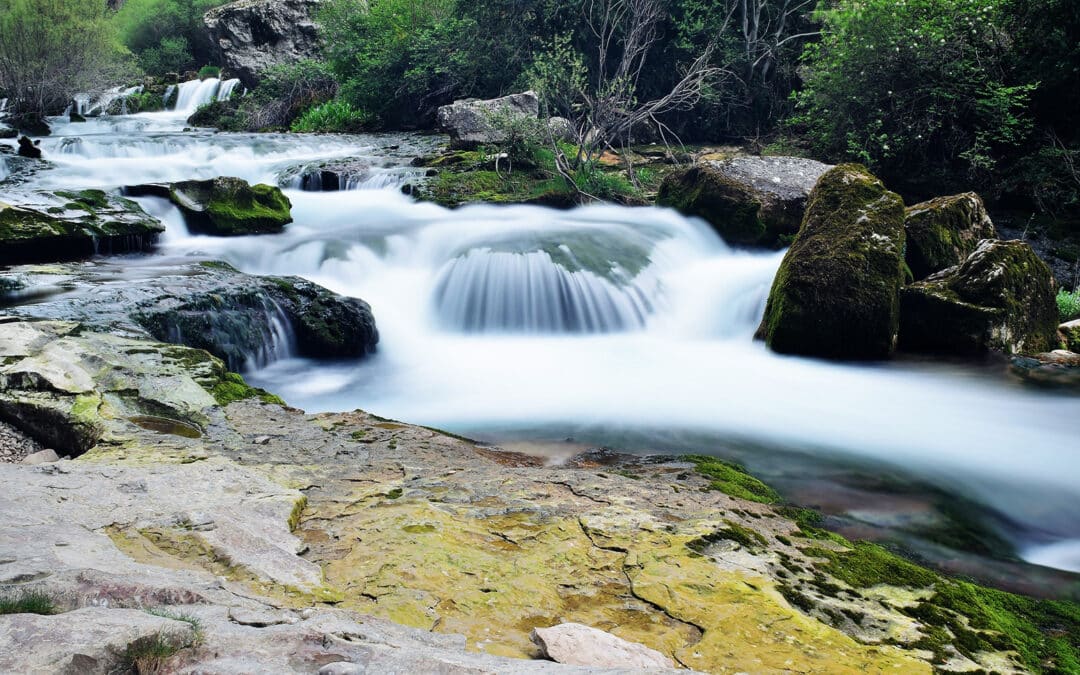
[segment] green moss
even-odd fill
[[[754,191],[709,166],[694,166],[686,170],[669,174],[660,185],[656,201],[658,205],[672,207],[687,215],[701,217],[710,223],[727,243],[750,245],[775,245],[777,241],[776,233],[771,233],[762,213],[762,204]]]
[[[679,459],[693,463],[696,471],[710,480],[708,490],[716,490],[735,497],[761,503],[776,503],[780,501],[780,496],[776,491],[748,473],[745,469],[737,464],[722,460],[715,457],[699,455],[687,455]]]
[[[198,231],[221,236],[230,236],[281,232],[286,224],[291,223],[291,203],[278,187],[263,184],[251,185],[239,178],[220,177],[211,180],[174,183],[170,189],[170,198],[184,213],[190,227]]]
[[[693,540],[686,544],[690,549],[702,554],[708,546],[719,541],[733,541],[746,548],[753,549],[759,546],[767,546],[767,541],[763,535],[756,531],[731,521],[725,521],[726,527],[704,536]]]
[[[880,546],[869,542],[858,542],[850,549],[838,551],[822,548],[809,548],[804,551],[808,555],[829,561],[819,568],[856,589],[884,584],[914,588],[927,587],[935,582],[938,577],[932,572],[907,561],[889,552]]]
[[[17,593],[0,595],[0,615],[27,613],[43,615],[57,614],[58,609],[51,597],[41,591],[24,591]]]
[[[226,372],[219,381],[209,390],[219,405],[226,406],[232,402],[255,398],[267,403],[285,405],[283,399],[260,388],[252,387],[245,382],[242,376],[236,373]]]
[[[306,496],[302,496],[295,502],[288,519],[288,526],[290,531],[295,531],[299,525],[303,512],[307,505],[307,500]]]
[[[402,496],[403,492],[402,488],[397,487],[390,490],[386,495],[387,498],[393,500],[399,499]]]
[[[215,261],[204,261],[199,263],[200,266],[208,269],[225,271],[230,272],[237,272],[236,268],[227,262],[214,260]]]

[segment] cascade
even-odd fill
[[[223,81],[216,78],[208,78],[204,80],[193,80],[179,84],[175,110],[179,112],[192,113],[201,106],[216,100],[220,101],[228,100],[239,81],[235,79]]]

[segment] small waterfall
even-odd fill
[[[212,102],[228,100],[239,81],[235,79],[223,81],[216,78],[210,78],[203,80],[193,80],[179,84],[175,111],[193,113],[201,106]]]
[[[130,87],[128,88],[116,87],[106,91],[93,105],[89,104],[89,96],[84,94],[82,95],[76,95],[75,100],[79,108],[78,112],[83,115],[106,114],[111,105],[118,99],[122,100],[121,114],[126,114],[126,101],[130,96],[141,93],[144,89],[142,85]],[[86,96],[86,103],[84,109],[84,104],[79,102],[79,96]]]
[[[585,270],[570,271],[555,262],[546,251],[516,252],[494,252],[489,249],[474,249],[448,263],[440,275],[434,295],[437,317],[446,328],[471,333],[608,333],[643,329],[653,308],[647,292],[633,283],[622,285]]]
[[[162,101],[162,105],[167,107],[171,96],[177,88],[177,85],[169,85],[164,92]]]
[[[292,357],[295,353],[296,338],[290,321],[281,307],[274,300],[268,299],[264,302],[265,319],[266,323],[263,332],[264,340],[255,352],[247,355],[243,364],[244,371],[249,372],[262,368],[276,361]]]
[[[5,113],[7,109],[9,100],[8,98],[0,98],[0,114]]]

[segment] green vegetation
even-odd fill
[[[1080,289],[1072,291],[1071,292],[1064,289],[1060,289],[1056,297],[1057,305],[1062,322],[1070,321],[1074,319],[1080,318]]]
[[[52,598],[39,591],[24,591],[15,593],[0,595],[0,615],[26,613],[45,615],[56,614],[59,610]]]
[[[293,132],[313,133],[317,132],[340,133],[353,133],[360,132],[370,124],[371,118],[369,114],[353,108],[347,101],[333,100],[311,107],[292,123],[291,128]]]
[[[285,405],[284,401],[279,397],[264,390],[248,385],[244,380],[242,376],[236,373],[226,372],[219,382],[212,387],[211,393],[218,404],[224,407],[233,402],[247,399],[256,398],[266,403]]]
[[[227,131],[287,131],[302,116],[309,111],[333,100],[338,90],[338,83],[328,65],[313,61],[303,61],[295,64],[281,65],[268,69],[262,76],[258,86],[244,97],[222,102],[215,101],[202,107],[189,119],[190,123],[199,126],[212,126]],[[361,113],[353,114],[353,121]],[[318,131],[330,129],[311,129]]]
[[[134,672],[142,675],[162,672],[166,661],[174,656],[180,651],[190,645],[169,640],[161,632],[151,638],[138,641],[129,645],[125,653],[126,658]]]
[[[188,613],[178,612],[165,608],[153,608],[145,610],[148,614],[186,623],[190,625],[194,632],[194,636],[193,645],[201,643],[204,637],[204,632],[201,620],[197,617]]]
[[[48,114],[59,114],[68,103],[73,92],[103,89],[131,74],[108,17],[105,3],[97,0],[0,0],[0,92],[11,99],[9,112],[22,120],[15,126],[29,125]]]
[[[181,73],[206,64],[210,58],[211,46],[202,24],[202,16],[210,9],[223,4],[228,0],[127,0],[112,20],[124,45],[134,53],[142,69],[150,75],[163,75],[167,73]]]
[[[199,68],[197,75],[200,80],[204,80],[214,78],[219,78],[221,74],[221,68],[216,66],[207,65]]]
[[[716,490],[735,497],[761,503],[776,503],[780,501],[780,495],[773,489],[748,473],[740,465],[714,457],[701,455],[688,455],[679,458],[683,461],[693,463],[697,472],[710,480],[708,490]]]

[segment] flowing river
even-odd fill
[[[228,175],[285,186],[296,221],[281,235],[226,239],[189,235],[176,208],[155,197],[137,200],[168,227],[157,254],[126,257],[122,264],[143,269],[192,255],[226,260],[249,274],[296,274],[371,303],[381,336],[378,354],[362,361],[325,363],[286,357],[245,374],[251,380],[310,412],[362,408],[381,415],[459,432],[528,450],[568,454],[582,445],[607,444],[620,449],[712,453],[740,460],[800,503],[818,505],[854,528],[901,530],[934,521],[934,510],[955,501],[975,510],[980,523],[1011,544],[1025,561],[1062,570],[1080,571],[1080,397],[1031,390],[1007,380],[1000,364],[977,367],[904,360],[887,364],[849,365],[774,355],[752,338],[782,253],[733,251],[705,224],[663,209],[592,206],[564,212],[533,206],[472,206],[452,211],[411,200],[398,187],[423,175],[409,160],[438,146],[438,137],[399,135],[338,136],[229,134],[185,129],[185,119],[198,104],[230,92],[234,84],[182,84],[179,111],[96,118],[76,125],[59,118],[41,147],[52,166],[22,183],[0,182],[0,200],[17,202],[35,188],[113,188],[131,184]],[[328,159],[351,159],[367,168],[340,192],[309,192],[298,189],[305,168]],[[1040,568],[1021,564],[1022,574],[1037,574]],[[0,162],[1,182],[9,170]]]

